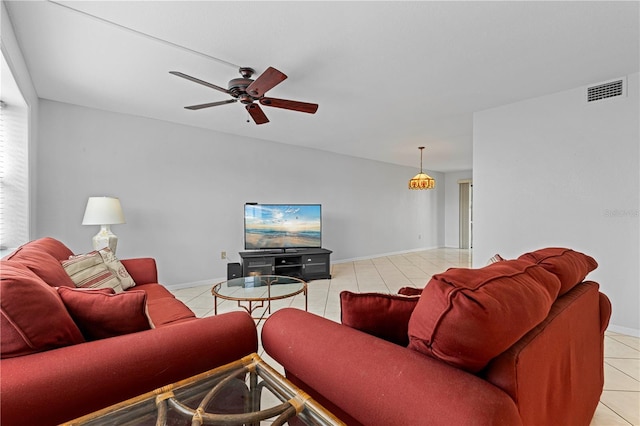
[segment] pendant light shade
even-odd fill
[[[420,153],[420,173],[416,175],[411,179],[408,184],[408,188],[412,190],[418,190],[431,189],[435,188],[435,180],[428,175],[423,172],[422,167],[422,154],[425,147],[419,147]]]

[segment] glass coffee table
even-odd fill
[[[288,276],[268,275],[256,275],[254,276],[242,277],[233,279],[219,283],[213,286],[212,290],[212,294],[214,298],[214,314],[217,315],[218,307],[218,298],[228,300],[237,301],[237,305],[245,310],[253,317],[259,321],[263,319],[265,314],[271,314],[271,301],[288,298],[303,293],[305,302],[305,310],[308,310],[307,289],[307,283],[300,279]],[[254,313],[257,309],[266,307],[264,313],[259,317],[255,317]]]
[[[63,424],[68,426],[77,425],[94,426],[115,425],[198,426],[207,424],[224,425],[253,425],[257,426],[266,421],[273,426],[281,425],[295,417],[305,425],[328,426],[340,426],[345,424],[281,375],[254,353],[234,362],[161,388]],[[269,404],[270,408],[261,408]]]

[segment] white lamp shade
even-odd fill
[[[125,219],[119,199],[111,197],[90,197],[87,204],[82,224],[85,225],[102,225],[121,224],[125,223]]]

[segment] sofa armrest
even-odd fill
[[[600,320],[600,331],[603,336],[609,324],[610,319],[612,312],[612,306],[610,301],[608,297],[603,293],[599,293]]]
[[[521,423],[515,403],[506,393],[478,377],[416,352],[301,310],[286,308],[276,312],[264,323],[262,334],[262,344],[271,357],[284,366],[288,377],[337,416],[349,424],[377,425],[388,424],[415,424],[426,418],[433,424],[517,425]]]
[[[158,283],[156,260],[152,258],[133,258],[131,259],[121,259],[121,262],[136,284]]]
[[[257,351],[257,337],[255,325],[249,315],[243,312],[232,312],[226,314],[183,322],[161,328],[95,341],[1,361],[1,425],[58,424],[177,381],[181,380],[228,363]]]

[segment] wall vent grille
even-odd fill
[[[621,79],[589,87],[588,86],[587,93],[587,102],[592,102],[609,98],[613,97],[622,96],[624,93],[624,81],[625,80]]]

